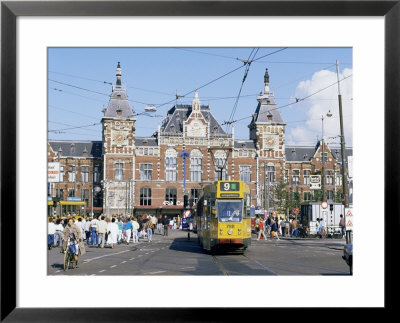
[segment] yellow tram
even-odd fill
[[[210,251],[217,251],[217,250],[243,253],[246,248],[251,244],[250,191],[248,185],[241,181],[218,181],[204,187],[202,195],[198,201],[196,211],[196,221],[198,240],[203,249]]]

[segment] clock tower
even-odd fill
[[[126,87],[122,85],[121,78],[122,72],[120,62],[118,62],[116,73],[116,83],[113,85],[107,109],[103,110],[104,114],[102,121],[103,161],[103,214],[110,218],[112,215],[121,214],[126,215],[131,214],[134,200],[134,173],[135,158],[134,154],[135,124],[134,112],[129,102],[126,92]]]
[[[266,195],[270,188],[265,188],[268,182],[271,186],[279,182],[284,171],[285,163],[285,125],[275,101],[273,92],[269,88],[270,76],[267,68],[264,75],[264,88],[257,98],[258,104],[249,126],[250,132],[250,139],[254,141],[257,153],[257,175],[258,183],[257,193],[259,205],[265,204]]]

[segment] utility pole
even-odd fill
[[[339,69],[339,63],[337,59],[336,61],[336,67],[338,83],[338,96],[339,106],[340,128],[341,147],[342,167],[342,183],[343,189],[344,201],[343,201],[346,208],[350,207],[349,206],[348,186],[347,177],[348,173],[347,168],[347,160],[345,150],[345,139],[344,135],[343,118],[342,103],[342,99],[340,90]]]
[[[325,190],[325,163],[324,146],[324,129],[323,125],[324,117],[322,114],[322,174],[321,178],[322,194],[322,201],[325,201],[326,197]]]

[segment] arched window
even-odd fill
[[[219,180],[220,179],[219,175],[222,170],[222,180],[226,180],[226,169],[227,155],[225,151],[221,150],[217,150],[214,154],[215,175],[215,180]]]
[[[165,158],[165,180],[168,181],[176,181],[177,177],[177,154],[176,150],[171,148],[166,151]]]
[[[190,154],[190,159],[191,165],[190,163],[191,177],[191,181],[195,181],[200,182],[202,179],[202,155],[201,151],[197,149],[193,149]]]

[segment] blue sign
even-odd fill
[[[187,229],[188,227],[188,223],[187,218],[182,218],[182,229]]]
[[[50,196],[48,196],[48,201],[52,201],[52,197]]]
[[[67,201],[81,201],[81,198],[79,197],[67,197]]]

